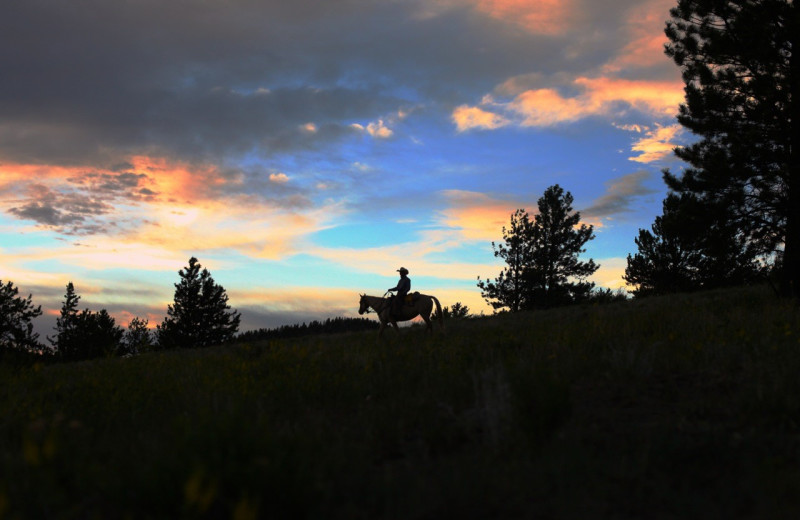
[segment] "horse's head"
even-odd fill
[[[369,308],[369,303],[367,299],[365,294],[361,294],[360,297],[360,303],[359,312],[358,310],[359,315],[363,315],[366,311],[367,313]]]

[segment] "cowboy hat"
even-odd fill
[[[402,267],[396,271],[400,272],[402,274],[408,274],[409,272],[406,268]]]

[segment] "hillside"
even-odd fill
[[[446,330],[429,336],[415,326],[379,342],[374,331],[309,337],[23,369],[0,367],[0,518],[165,517],[249,518],[290,516],[294,518],[504,518],[537,517],[647,518],[796,518],[800,509],[800,310],[761,289],[732,290],[447,322]]]

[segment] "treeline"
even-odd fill
[[[628,255],[624,278],[637,297],[768,282],[783,296],[800,298],[800,134],[794,126],[798,119],[800,72],[792,52],[800,26],[796,3],[785,0],[735,0],[720,2],[713,0],[680,0],[666,25],[666,53],[681,68],[686,95],[677,120],[700,139],[692,145],[678,147],[673,151],[690,166],[679,175],[665,169],[662,174],[669,191],[663,203],[663,212],[648,229],[640,229],[634,240],[638,252]],[[557,306],[614,296],[606,291],[598,293],[588,278],[600,267],[592,260],[580,261],[586,243],[594,238],[592,226],[580,225],[580,214],[572,209],[572,196],[557,185],[549,187],[538,202],[538,214],[531,218],[523,208],[515,212],[500,244],[492,244],[495,254],[507,264],[495,279],[477,281],[484,299],[496,309],[515,311]]]
[[[46,338],[46,343],[39,340],[39,334],[34,332],[32,320],[42,314],[41,306],[34,306],[31,295],[24,299],[12,282],[0,283],[0,360],[23,361],[76,361],[102,357],[135,355],[145,351],[209,346],[231,341],[239,330],[240,314],[228,305],[228,297],[224,288],[215,282],[208,270],[203,268],[196,258],[192,257],[187,267],[179,271],[180,280],[175,285],[174,303],[167,306],[167,314],[162,323],[151,329],[146,318],[134,317],[124,330],[104,308],[97,313],[87,309],[79,310],[80,298],[72,282],[68,282],[59,316],[56,321],[55,334]]]
[[[378,322],[367,318],[336,317],[338,318],[329,318],[323,321],[314,320],[308,323],[286,325],[275,328],[262,328],[240,333],[234,338],[234,342],[245,342],[291,338],[313,335],[372,330],[377,330],[379,326]]]

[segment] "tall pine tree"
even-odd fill
[[[168,306],[167,315],[162,324],[158,325],[156,334],[159,348],[183,348],[202,347],[220,344],[233,338],[238,330],[241,315],[228,306],[228,297],[224,288],[215,283],[208,270],[202,267],[196,258],[192,256],[187,267],[179,271],[180,280],[175,286],[174,304]]]
[[[78,356],[77,351],[79,348],[79,339],[77,335],[77,328],[78,304],[81,298],[77,294],[72,282],[68,282],[60,314],[56,322],[56,338],[47,338],[53,347],[57,357],[64,360],[76,359]]]
[[[40,350],[40,345],[38,341],[38,333],[33,332],[32,320],[42,314],[41,306],[33,306],[31,294],[26,298],[18,296],[19,291],[10,280],[4,284],[0,281],[0,356],[5,349],[30,352]]]
[[[478,279],[478,285],[485,300],[496,309],[507,308],[513,312],[524,309],[545,308],[586,300],[594,284],[585,280],[600,267],[592,260],[580,261],[579,255],[585,252],[584,244],[594,238],[592,225],[579,224],[581,215],[572,209],[573,197],[557,184],[546,189],[543,196],[538,200],[538,213],[532,222],[524,209],[517,210],[511,217],[511,227],[503,230],[505,244],[492,244],[495,256],[503,259],[507,265],[494,281]]]
[[[781,291],[786,295],[800,296],[800,180],[798,114],[797,94],[799,89],[798,59],[793,53],[800,30],[797,8],[792,0],[679,0],[665,31],[670,41],[665,51],[682,70],[686,96],[679,113],[679,122],[701,138],[696,144],[676,149],[676,154],[692,166],[679,177],[666,171],[665,180],[672,191],[694,194],[712,212],[724,214],[730,228],[739,233],[753,252],[766,257],[775,254],[782,255]]]
[[[526,275],[531,292],[529,299],[534,307],[550,307],[585,300],[595,284],[586,280],[590,276],[600,267],[591,259],[585,262],[579,260],[579,255],[585,252],[584,245],[594,238],[593,226],[580,224],[580,213],[572,209],[573,198],[570,192],[566,192],[557,184],[546,189],[543,196],[538,202],[539,213],[535,216],[532,246],[532,264]]]
[[[501,258],[506,264],[494,281],[478,279],[478,286],[481,290],[483,298],[495,309],[507,308],[513,313],[529,306],[527,299],[529,292],[526,288],[525,274],[532,261],[531,256],[533,225],[527,212],[523,209],[519,209],[511,215],[510,228],[502,227],[503,243],[491,242],[495,257]]]

